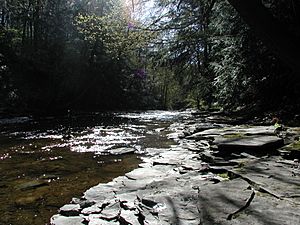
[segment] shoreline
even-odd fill
[[[59,213],[51,218],[51,225],[84,224],[94,225],[99,224],[234,224],[264,224],[264,220],[274,224],[282,224],[286,223],[295,224],[300,222],[299,210],[300,205],[297,188],[300,183],[300,173],[299,164],[293,159],[284,159],[281,155],[269,154],[258,156],[243,152],[230,154],[229,158],[214,155],[214,151],[218,152],[214,145],[213,141],[217,136],[232,135],[233,131],[239,134],[243,132],[249,136],[253,135],[266,136],[275,136],[274,131],[268,126],[237,126],[220,123],[205,123],[193,119],[171,125],[170,130],[176,131],[168,135],[179,144],[166,149],[147,149],[138,168],[105,184],[100,184],[87,190],[81,199],[73,199],[71,203],[64,206],[60,209]],[[283,155],[286,145],[294,138],[300,136],[300,129],[288,128],[285,146],[281,149]]]

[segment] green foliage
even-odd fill
[[[280,107],[283,102],[295,103],[300,95],[299,78],[292,77],[289,71],[252,32],[227,1],[215,0],[189,0],[185,1],[163,0],[154,0],[155,7],[147,12],[148,18],[138,17],[134,2],[128,5],[123,0],[77,0],[65,1],[47,0],[25,1],[9,1],[5,0],[0,2],[0,98],[2,106],[13,108],[17,105],[30,110],[59,111],[69,108],[93,110],[140,108],[171,108],[194,107],[205,109],[217,106],[226,109],[233,109],[239,106],[249,106],[258,105],[267,109],[276,106]],[[295,2],[269,0],[262,2],[273,15],[288,27],[289,31],[297,35],[299,31],[299,4]],[[139,1],[135,4],[146,4],[147,1]]]
[[[123,6],[123,2],[118,0],[102,1],[91,0],[71,1],[37,0],[39,1],[5,1],[4,8],[0,11],[5,13],[4,18],[10,18],[2,21],[0,28],[0,43],[5,54],[5,63],[12,69],[7,72],[1,69],[1,86],[10,87],[11,91],[1,90],[1,99],[6,98],[12,93],[20,99],[31,110],[44,111],[50,109],[57,112],[71,108],[91,110],[124,108],[138,108],[153,104],[147,79],[136,78],[135,71],[142,68],[146,68],[146,60],[149,41],[155,37],[155,33],[143,29],[139,21],[135,21],[135,27],[129,29],[128,22],[128,17]]]

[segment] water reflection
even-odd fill
[[[85,190],[101,182],[106,182],[137,167],[140,161],[137,154],[114,155],[108,154],[113,150],[120,148],[128,148],[121,151],[130,153],[132,148],[136,153],[142,153],[145,148],[167,147],[175,143],[171,140],[167,139],[166,134],[170,133],[169,126],[172,122],[187,114],[177,112],[153,111],[137,113],[82,114],[59,118],[43,118],[25,121],[23,118],[20,123],[13,123],[9,119],[9,123],[1,122],[2,129],[0,135],[0,174],[1,178],[0,185],[0,224],[11,224],[18,225],[35,224],[39,225],[48,222],[51,215],[56,213],[57,209],[64,204],[70,201],[72,197],[80,197]]]

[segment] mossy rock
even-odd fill
[[[223,173],[217,174],[218,176],[224,179],[230,179],[229,174],[228,176],[228,172]]]
[[[298,141],[300,140],[296,141],[284,147],[283,150],[290,152],[286,155],[288,155],[288,158],[293,159],[300,159],[300,141]]]
[[[295,141],[291,143],[290,144],[283,147],[282,149],[288,151],[300,151],[300,140],[296,141]]]
[[[300,151],[300,141],[295,141],[295,142],[291,144],[291,149],[294,150]]]

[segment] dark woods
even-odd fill
[[[104,17],[113,10],[112,1],[86,1],[76,0],[72,1],[60,0],[27,0],[21,1],[7,0],[1,2],[1,25],[0,30],[1,62],[1,74],[0,78],[1,86],[1,106],[14,111],[24,110],[49,113],[63,111],[67,109],[96,110],[141,107],[145,105],[136,92],[140,92],[139,95],[143,95],[143,83],[132,75],[136,65],[128,65],[123,57],[118,58],[112,57],[100,38],[89,41],[84,34],[79,31],[80,26],[93,26],[89,24],[79,24],[78,19],[79,15]]]
[[[190,0],[185,1],[163,0],[152,1],[152,14],[148,13],[145,24],[145,12],[140,11],[139,17],[134,16],[138,9],[147,6],[147,1],[96,0],[1,0],[0,7],[0,113],[60,113],[69,109],[82,110],[103,110],[159,108],[179,108],[186,107],[234,109],[239,108],[250,108],[259,111],[284,109],[290,111],[299,110],[300,84],[299,64],[295,63],[299,57],[297,49],[300,32],[300,10],[299,1],[287,0],[252,1],[250,8],[246,2],[213,0],[208,1]],[[259,5],[261,10],[255,11]]]

